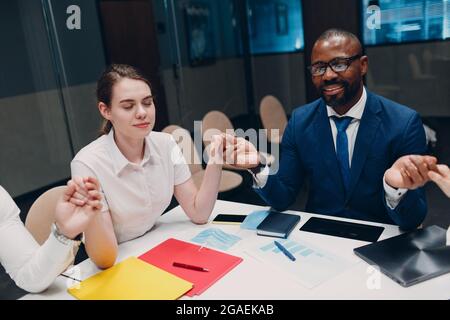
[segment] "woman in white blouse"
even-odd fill
[[[100,268],[108,268],[114,264],[117,254],[117,245],[122,242],[137,238],[151,229],[157,219],[169,205],[173,194],[186,214],[194,223],[202,224],[207,222],[216,201],[221,177],[224,137],[214,136],[211,146],[210,157],[202,184],[198,191],[193,181],[188,167],[178,146],[170,134],[151,131],[155,123],[155,105],[149,81],[134,68],[127,65],[111,65],[103,74],[97,84],[98,109],[105,120],[101,136],[85,147],[76,155],[71,164],[72,177],[83,176],[91,176],[97,178],[100,183],[103,202],[102,212],[85,231],[85,244],[88,255]]]
[[[92,220],[94,216],[100,212],[101,206],[98,184],[92,177],[88,179],[81,179],[76,183],[69,181],[63,196],[58,202],[55,213],[55,225],[51,234],[44,244],[40,247],[24,226],[19,216],[20,211],[8,193],[0,185],[0,262],[4,267],[6,271],[19,287],[29,292],[35,293],[45,290],[54,280],[63,271],[72,263],[74,248],[80,242],[73,240],[82,233]],[[82,184],[86,188],[79,188],[77,184]]]

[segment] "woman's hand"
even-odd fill
[[[448,166],[446,165],[437,165],[437,170],[435,171],[430,171],[428,172],[428,176],[431,180],[437,184],[446,195],[448,197],[450,197],[450,170]]]
[[[216,135],[212,136],[211,142],[208,147],[209,156],[209,160],[208,163],[213,164],[218,164],[222,165],[224,162],[224,156],[223,156],[225,141],[225,137],[222,133],[222,135]]]
[[[228,164],[238,168],[244,169],[248,169],[253,168],[259,165],[261,161],[259,153],[254,145],[250,142],[243,138],[237,137],[232,135],[226,134],[225,137],[226,141],[225,156],[224,161]]]
[[[90,223],[97,214],[100,213],[102,207],[100,189],[98,181],[94,178],[80,178],[76,177],[67,183],[67,187],[62,197],[58,202],[56,207],[55,218],[58,229],[62,234],[71,239],[84,232]]]

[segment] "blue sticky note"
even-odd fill
[[[261,210],[263,211],[255,211],[249,214],[246,218],[242,223],[240,227],[240,228],[245,229],[252,230],[256,230],[257,226],[266,218],[270,211],[266,210]]]
[[[194,237],[191,241],[205,246],[216,248],[220,250],[226,251],[241,239],[241,238],[235,235],[229,234],[217,228],[209,228],[204,230]]]

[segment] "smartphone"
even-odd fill
[[[239,224],[243,222],[247,216],[248,215],[244,215],[224,214],[219,214],[213,219],[212,223],[221,224]]]

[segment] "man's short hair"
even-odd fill
[[[358,47],[359,54],[362,54],[362,45],[360,41],[357,36],[352,33],[342,29],[336,28],[331,28],[333,29],[329,29],[322,33],[316,41],[317,44],[317,42],[327,40],[333,37],[342,37],[350,39],[356,43]]]

